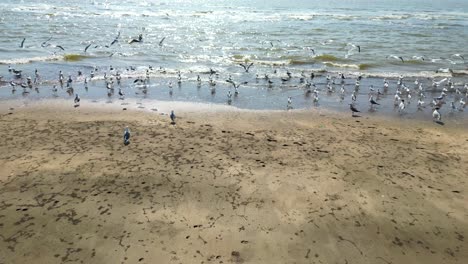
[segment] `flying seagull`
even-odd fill
[[[160,41],[158,45],[161,47],[162,47],[163,43],[166,38],[167,37],[163,37]]]
[[[143,39],[142,34],[139,34],[138,39],[132,39],[127,43],[129,44],[138,43],[142,42]]]
[[[85,53],[86,53],[88,49],[92,44],[89,44],[85,47],[84,52]]]
[[[45,41],[41,44],[41,47],[45,47],[50,45],[46,43],[48,42],[53,38],[51,37]]]
[[[26,39],[27,38],[23,38],[23,39],[20,45],[20,48],[24,48],[24,43]]]
[[[238,64],[243,67],[246,73],[248,73],[251,66],[253,66],[254,63],[249,63],[251,64],[247,65],[240,63],[242,64]]]
[[[404,60],[403,57],[400,56],[390,55],[385,58],[389,59],[388,58],[398,59],[402,61],[404,64]]]
[[[458,57],[462,59],[464,62],[465,60],[465,58],[460,54],[453,54],[452,57]]]
[[[117,36],[115,38],[111,43],[109,46],[106,47],[109,47],[113,45],[118,42],[118,40],[120,36],[120,31],[119,31]]]

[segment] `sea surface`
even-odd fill
[[[288,96],[292,96],[294,108],[325,107],[347,111],[356,76],[363,75],[356,105],[367,112],[370,85],[383,91],[383,79],[388,78],[390,86],[385,95],[379,97],[383,104],[373,112],[395,113],[393,100],[398,76],[403,74],[406,86],[413,88],[416,79],[424,84],[427,104],[451,81],[453,86],[449,93],[444,111],[448,114],[451,101],[458,103],[462,95],[455,95],[455,87],[464,92],[464,84],[468,82],[468,24],[468,0],[379,0],[375,1],[351,0],[318,1],[278,0],[269,1],[251,0],[220,0],[215,1],[197,0],[162,1],[120,0],[97,1],[81,0],[1,0],[0,5],[0,76],[3,76],[0,91],[0,99],[72,97],[78,92],[82,98],[120,102],[117,90],[121,88],[125,96],[134,98],[228,104],[226,93],[234,88],[226,79],[241,83],[238,96],[228,102],[235,107],[250,109],[285,109]],[[309,81],[315,83],[320,93],[319,104],[313,104],[310,96],[304,96],[304,85]],[[105,87],[104,73],[107,77],[120,73],[123,79],[111,92]],[[37,89],[24,90],[18,85],[26,82],[26,77],[35,78],[34,69],[38,70]],[[58,86],[59,71],[67,78],[71,74],[73,81],[73,91]],[[338,73],[345,73],[346,96],[343,100],[338,94],[342,83]],[[150,80],[143,89],[132,82],[138,77],[146,78],[148,68]],[[334,92],[326,92],[327,75],[336,80]],[[210,77],[216,82],[215,94],[208,82],[210,70],[217,72]],[[413,103],[406,110],[416,113],[417,96],[415,91]],[[8,67],[22,70],[22,76],[17,79]],[[438,81],[451,77],[436,88],[431,88],[433,80]],[[247,74],[240,65],[254,63]],[[128,44],[141,33],[143,42]],[[84,79],[90,77],[91,71],[95,74],[85,89]],[[466,117],[465,111],[457,111],[451,115]],[[287,70],[293,77],[285,82],[280,80],[287,77]],[[18,84],[14,93],[9,81]],[[269,76],[273,84],[267,85],[265,74]],[[312,71],[317,75],[313,81],[309,78]],[[202,80],[201,85],[196,81],[198,74]],[[308,77],[300,83],[301,74]],[[52,86],[57,85],[59,91],[53,91]],[[79,70],[83,76],[76,76]],[[179,70],[181,81],[178,85]]]

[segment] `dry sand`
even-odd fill
[[[468,137],[466,127],[439,126],[431,122],[424,122],[342,117],[338,114],[298,113],[181,113],[176,126],[170,125],[168,117],[153,113],[97,110],[89,108],[66,109],[58,107],[31,106],[21,109],[0,111],[0,263],[316,263],[394,263],[468,263]],[[122,136],[124,125],[129,125],[132,132],[131,144],[124,147]]]

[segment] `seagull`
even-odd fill
[[[353,48],[357,48],[359,53],[361,52],[361,48],[360,45],[356,45],[351,43],[348,43],[347,46],[351,46]]]
[[[458,57],[462,59],[464,62],[465,60],[465,58],[460,54],[453,54],[452,57]]]
[[[424,105],[424,101],[423,101],[420,99],[418,99],[417,106],[419,110],[423,110],[421,109],[425,107]]]
[[[171,110],[170,119],[171,119],[171,123],[174,124],[175,124],[176,115],[175,115],[173,110]]]
[[[108,48],[118,42],[118,40],[120,36],[120,31],[119,31],[117,36],[115,38],[111,43],[112,44],[105,46]]]
[[[88,49],[92,44],[91,43],[87,45],[84,50],[84,53],[86,53]]]
[[[71,87],[71,85],[73,81],[71,75],[69,75],[69,77],[67,81],[67,87]]]
[[[23,39],[19,47],[22,48],[24,48],[24,43],[26,39],[27,38],[23,38]]]
[[[291,96],[288,97],[287,106],[287,110],[292,109],[292,100]]]
[[[399,110],[398,110],[401,114],[405,109],[406,107],[403,99],[402,99],[399,105]]]
[[[356,113],[361,112],[355,108],[353,104],[349,104],[350,108],[350,109],[352,112],[352,116],[354,117],[355,116],[354,113]]]
[[[315,55],[315,50],[313,48],[309,47],[305,47],[305,49],[312,51],[313,55]]]
[[[462,97],[459,102],[459,106],[458,110],[460,111],[464,111],[463,110],[465,107],[466,103],[463,99]]]
[[[404,64],[404,60],[403,57],[400,56],[390,55],[386,57],[387,59],[390,58],[401,60]]]
[[[317,105],[319,100],[318,94],[316,93],[314,93],[313,102],[316,106]]]
[[[246,73],[248,73],[251,66],[253,66],[254,63],[249,63],[251,64],[247,65],[240,63],[242,64],[238,64],[243,67]]]
[[[129,141],[131,134],[128,126],[126,126],[124,132],[124,144],[127,145],[130,143]]]
[[[62,50],[62,51],[66,51],[65,50],[61,45],[57,45],[53,47],[58,48]]]
[[[439,111],[438,112],[439,108],[437,107],[436,107],[433,112],[432,114],[434,121],[441,121],[441,115]]]
[[[458,108],[456,108],[455,103],[453,100],[451,103],[451,107],[452,111],[454,111]]]
[[[119,96],[123,99],[124,95],[124,93],[123,93],[121,88],[119,88],[119,93],[118,91]]]
[[[374,105],[381,105],[374,100],[373,95],[371,95],[369,101],[371,105],[372,108]]]
[[[362,52],[361,51],[361,47],[359,45],[351,44],[353,43],[349,43],[345,46],[351,46],[351,48],[350,48],[345,56],[347,58],[352,55],[353,55],[353,52],[352,51],[356,49],[358,50],[358,53]]]
[[[420,60],[425,61],[425,60],[424,56],[413,56],[412,58],[415,60]]]
[[[130,40],[128,43],[129,44],[138,43],[142,42],[143,39],[142,34],[139,34],[138,39],[134,39],[136,38]]]
[[[45,41],[41,44],[41,48],[42,46],[43,48],[48,46],[51,45],[46,43],[48,42],[53,38],[51,37]]]
[[[163,45],[163,43],[166,38],[167,37],[163,37],[160,41],[158,45],[160,46],[158,47],[162,47]]]
[[[357,97],[356,98],[356,93],[354,90],[351,96],[351,98],[353,102],[356,101]]]
[[[76,94],[74,101],[74,102],[76,106],[79,105],[80,101],[80,98],[78,94]]]

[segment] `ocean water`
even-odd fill
[[[317,1],[282,0],[264,1],[256,0],[220,1],[192,0],[164,1],[118,0],[43,0],[1,0],[0,5],[0,73],[4,80],[0,93],[1,99],[25,96],[36,98],[57,96],[50,88],[58,79],[58,73],[61,69],[65,76],[72,75],[75,86],[82,95],[91,99],[117,98],[109,94],[101,80],[104,72],[108,75],[119,72],[126,77],[142,77],[151,64],[149,91],[140,94],[131,80],[124,80],[122,88],[127,96],[173,100],[226,103],[226,93],[232,85],[223,81],[229,77],[238,82],[249,82],[239,88],[243,91],[232,105],[253,109],[284,108],[287,96],[297,97],[297,108],[311,107],[310,98],[301,96],[303,87],[298,79],[303,70],[307,76],[314,71],[319,77],[314,81],[321,90],[325,88],[324,76],[329,74],[333,77],[342,72],[347,76],[346,87],[353,87],[355,77],[361,73],[365,78],[361,85],[366,88],[358,102],[367,103],[368,86],[382,87],[382,79],[387,78],[395,83],[396,76],[405,75],[411,84],[417,77],[429,88],[433,78],[439,80],[454,75],[454,83],[461,91],[467,79],[468,65],[463,58],[468,59],[468,1],[464,0],[379,0],[375,1],[351,0]],[[35,68],[40,72],[40,92],[12,93],[8,81],[23,82],[27,76],[34,77]],[[348,106],[332,95],[322,99],[322,107],[329,106],[344,110]],[[98,69],[96,77],[86,91],[81,83],[84,79],[76,77],[79,70],[87,77],[94,68]],[[217,91],[214,96],[206,83],[210,69],[217,71]],[[174,86],[172,94],[168,94],[168,82],[176,83],[177,71],[181,72],[183,86]],[[268,74],[275,83],[272,88],[254,76]],[[16,79],[8,71],[9,66],[23,71],[22,79]],[[255,63],[246,74],[238,63]],[[289,82],[281,82],[280,78],[286,76],[286,71],[290,71],[294,78]],[[141,43],[128,44],[129,40],[137,38],[140,33],[144,39]],[[203,87],[198,87],[196,80],[198,74],[203,80]],[[394,108],[390,107],[384,112],[392,112]],[[440,89],[429,96],[440,94]],[[117,43],[111,44],[118,35]],[[59,91],[58,96],[67,95]],[[345,101],[349,101],[349,90]],[[394,92],[396,85],[388,93]],[[132,66],[136,70],[128,70]]]

